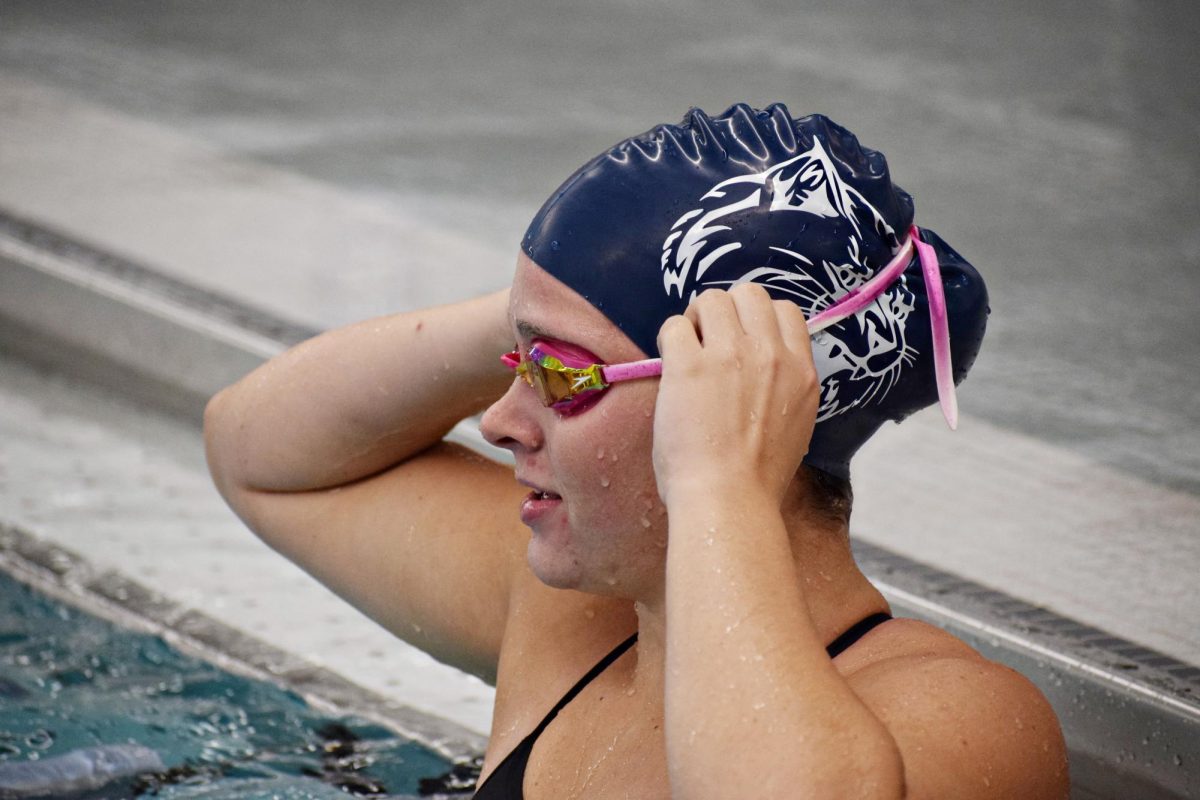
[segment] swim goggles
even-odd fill
[[[919,229],[914,225],[909,230],[909,235],[889,263],[868,281],[849,292],[836,303],[806,321],[810,334],[816,334],[865,309],[905,271],[915,247],[921,264],[928,300],[932,328],[933,358],[940,406],[950,429],[956,429],[958,412],[952,373],[948,321],[939,264],[934,249],[919,238]],[[516,349],[500,359],[533,387],[544,405],[567,413],[582,410],[587,400],[618,382],[662,375],[661,357],[613,365],[582,362],[537,339],[527,354]]]
[[[521,353],[519,349],[503,355],[500,359],[534,388],[543,404],[562,412],[579,411],[585,400],[595,397],[595,393],[606,389],[617,382],[661,375],[662,363],[660,358],[610,365],[583,363],[560,351],[552,345],[536,339],[528,353]]]

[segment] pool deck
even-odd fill
[[[207,479],[196,424],[197,399],[301,334],[375,314],[458,300],[507,284],[516,240],[537,202],[581,157],[675,109],[666,90],[572,101],[570,81],[546,86],[546,99],[513,88],[527,115],[503,112],[491,96],[470,98],[472,58],[449,69],[444,98],[406,73],[380,110],[364,85],[391,85],[379,64],[327,65],[333,86],[316,81],[312,96],[342,102],[309,110],[301,79],[323,74],[319,47],[290,74],[286,56],[273,51],[251,69],[234,69],[251,45],[218,42],[214,20],[198,19],[194,41],[163,21],[181,9],[143,20],[137,4],[117,4],[110,18],[83,15],[75,27],[54,21],[54,4],[11,3],[0,15],[0,519],[83,557],[401,702],[486,734],[492,690],[395,640],[258,542],[226,509]],[[1199,15],[1168,2],[1147,18],[1126,18],[1115,5],[1053,44],[1042,34],[1066,30],[1064,4],[1029,9],[1030,20],[992,19],[980,8],[934,4],[929,11],[949,14],[924,33],[942,43],[938,57],[909,55],[915,31],[900,25],[895,43],[854,43],[847,10],[817,14],[829,36],[787,59],[774,50],[776,78],[755,92],[791,100],[782,77],[812,80],[810,91],[872,142],[898,140],[890,154],[939,230],[997,268],[989,349],[963,388],[961,429],[951,435],[933,412],[882,430],[855,461],[855,537],[1166,654],[1185,664],[1200,665],[1200,401],[1200,376],[1176,365],[1200,343],[1195,181],[1200,165],[1194,145],[1197,88],[1188,82],[1153,105],[1165,69],[1195,65],[1195,54],[1180,56]],[[217,295],[281,322],[282,337],[200,311],[121,272],[121,264]],[[1144,261],[1156,306],[1143,324],[1128,309],[1147,285],[1107,265]],[[450,41],[456,12],[413,10],[433,43]],[[822,71],[840,47],[860,56],[859,68],[830,77]],[[925,95],[896,82],[871,83],[900,68],[922,78]],[[195,60],[209,46],[237,49],[231,66]],[[1000,60],[1004,41],[1032,48],[1027,66]],[[1070,62],[1098,53],[1092,78],[1070,77]],[[837,99],[854,93],[881,103],[876,117]],[[297,36],[317,37],[324,12],[313,8]],[[243,33],[250,44],[271,38],[267,20]],[[447,152],[437,152],[442,125],[460,130]],[[365,49],[389,46],[358,24]],[[983,65],[979,75],[950,74],[975,58]],[[712,68],[735,62],[732,38]],[[920,120],[903,117],[904,103],[922,103]],[[485,49],[506,77],[515,63]],[[669,51],[674,66],[690,63],[687,52]],[[353,160],[358,147],[380,176]],[[106,269],[85,254],[111,255]],[[697,103],[716,92],[696,85]],[[394,112],[408,98],[417,112]]]

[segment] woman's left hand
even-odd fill
[[[764,490],[779,502],[809,447],[820,393],[806,320],[796,303],[771,299],[764,287],[745,283],[729,291],[709,290],[695,298],[683,314],[666,319],[657,338],[664,365],[655,414],[653,457],[660,495],[666,503],[672,490],[684,486],[700,489],[738,482]]]

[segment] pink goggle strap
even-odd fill
[[[958,419],[957,399],[953,379],[947,314],[939,264],[933,248],[920,240],[918,227],[914,225],[909,228],[907,239],[890,262],[871,279],[845,296],[832,306],[813,316],[808,322],[809,333],[816,333],[866,308],[902,274],[911,259],[912,248],[916,248],[926,287],[931,323],[935,377],[941,410],[950,428],[956,431]]]
[[[914,242],[918,240],[916,227],[912,226],[909,235],[899,250],[889,263],[867,282],[849,292],[837,302],[810,318],[807,323],[810,334],[815,334],[865,309],[903,273],[910,261]]]
[[[605,383],[611,383],[640,378],[658,376],[662,374],[662,358],[656,358],[613,365],[602,365],[600,370]]]
[[[933,355],[939,402],[944,418],[951,430],[956,430],[958,421],[958,409],[953,374],[947,311],[939,265],[936,254],[931,246],[920,240],[914,225],[911,236],[916,247],[921,264],[926,289],[932,333]]]

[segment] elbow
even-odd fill
[[[237,484],[233,467],[237,460],[234,451],[237,437],[230,434],[232,412],[229,407],[228,387],[215,394],[205,406],[203,417],[203,439],[207,464],[211,476],[219,492],[227,498],[229,489]]]

